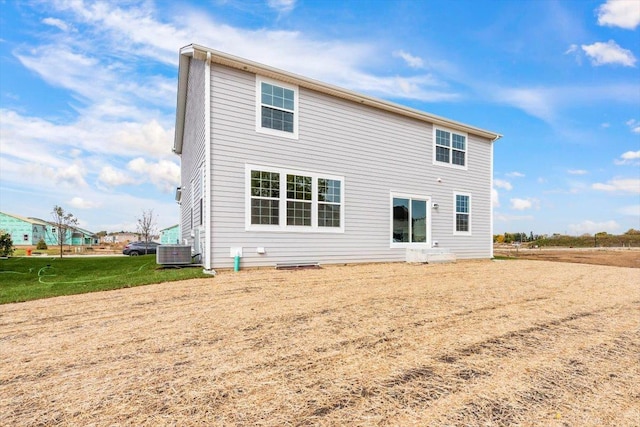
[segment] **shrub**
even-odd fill
[[[0,230],[0,256],[8,256],[12,255],[14,251],[13,244],[10,234]]]
[[[48,247],[45,241],[41,238],[38,242],[36,248],[38,250],[47,250],[48,248]]]

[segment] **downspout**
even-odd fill
[[[212,228],[211,230],[212,200],[211,184],[212,176],[212,149],[211,145],[212,141],[211,128],[211,53],[207,52],[205,68],[205,81],[204,100],[205,122],[205,178],[204,182],[205,190],[205,211],[204,215],[205,227],[205,243],[206,249],[204,263],[204,271],[215,274],[215,271],[212,270]]]
[[[496,135],[494,139],[491,142],[491,151],[490,156],[491,160],[490,165],[490,201],[491,205],[490,214],[490,242],[489,240],[490,248],[490,258],[493,259],[494,257],[494,246],[493,242],[494,228],[494,215],[493,196],[494,162],[494,145],[496,141],[502,137],[502,135]]]

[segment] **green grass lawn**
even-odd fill
[[[25,301],[50,297],[116,289],[193,278],[212,277],[202,273],[202,267],[184,268],[172,268],[162,269],[156,263],[156,255],[133,257],[74,257],[62,258],[50,256],[44,257],[14,257],[0,260],[0,304]]]

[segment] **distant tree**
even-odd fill
[[[3,257],[12,255],[14,251],[11,235],[3,230],[0,230],[0,256],[4,256]]]
[[[138,218],[137,223],[137,232],[139,233],[142,240],[145,244],[145,255],[148,251],[148,244],[151,240],[156,231],[156,224],[154,212],[151,208],[150,210],[142,210],[142,216]]]
[[[48,247],[44,239],[41,238],[38,242],[36,248],[38,250],[44,250],[48,249]]]
[[[623,234],[627,235],[640,235],[640,230],[637,230],[632,228],[630,229]]]
[[[505,240],[504,235],[500,234],[495,236],[494,237],[494,242],[500,244],[504,243]]]
[[[100,231],[96,233],[96,236],[101,237],[107,236],[107,231]]]
[[[63,258],[63,247],[68,237],[70,240],[74,226],[78,224],[78,219],[71,213],[67,212],[61,207],[56,205],[51,213],[55,227],[54,236],[57,244],[60,250],[60,258]]]

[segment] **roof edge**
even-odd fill
[[[302,76],[273,67],[242,58],[196,44],[191,44],[180,49],[180,61],[178,99],[178,108],[182,107],[179,133],[178,120],[176,124],[176,144],[179,138],[180,145],[174,144],[174,151],[179,155],[182,147],[182,134],[184,126],[184,105],[186,101],[186,75],[183,76],[183,58],[187,59],[192,58],[205,61],[208,52],[211,56],[211,62],[223,65],[279,80],[333,96],[401,115],[468,133],[489,139],[494,142],[504,135],[488,130],[483,129],[388,101],[362,94],[324,82]],[[180,90],[184,84],[184,91]],[[185,98],[181,101],[181,96]]]
[[[174,141],[173,152],[179,155],[182,153],[183,140],[184,136],[184,127],[186,111],[186,102],[188,78],[190,65],[190,59],[193,55],[193,50],[189,45],[180,49],[179,60],[178,81],[178,85],[176,107],[176,117]]]

